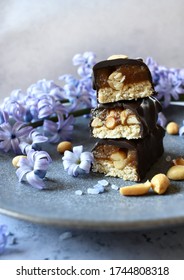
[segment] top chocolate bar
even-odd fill
[[[114,102],[122,100],[130,100],[152,96],[155,93],[153,84],[151,74],[146,64],[140,59],[130,59],[126,58],[124,59],[118,59],[108,60],[102,61],[96,64],[93,68],[93,86],[97,91],[97,97],[98,103],[107,103]]]

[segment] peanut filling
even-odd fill
[[[104,126],[108,129],[112,130],[113,129],[119,125],[129,126],[131,125],[140,124],[140,122],[136,116],[131,110],[127,109],[123,110],[119,108],[117,109],[106,109],[99,111],[98,116],[94,117],[92,122],[91,125],[94,128],[98,128]]]
[[[137,167],[136,151],[132,150],[129,150],[125,148],[120,148],[116,146],[110,145],[98,145],[93,152],[95,160],[98,161],[109,161],[110,164],[116,169],[122,170],[128,165],[133,167]]]

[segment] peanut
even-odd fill
[[[108,116],[115,117],[116,113],[115,110],[110,110],[109,114],[108,115]]]
[[[126,166],[126,160],[127,156],[125,152],[123,151],[119,151],[117,152],[116,152],[112,154],[111,153],[110,159],[113,160],[114,167],[121,170]]]
[[[120,118],[122,125],[124,125],[127,117],[126,111],[124,109],[120,114]]]
[[[59,153],[63,153],[67,150],[71,150],[72,148],[72,143],[68,141],[62,141],[64,142],[60,142],[57,146],[57,150]]]
[[[13,166],[18,168],[19,166],[20,168],[19,161],[21,158],[26,158],[26,156],[22,155],[17,155],[19,156],[15,156],[12,161]]]
[[[174,165],[184,165],[184,158],[180,157],[181,158],[173,159],[172,161]]]
[[[169,169],[167,173],[167,177],[172,180],[184,180],[184,165],[177,165],[173,166]]]
[[[157,194],[161,194],[165,193],[168,188],[170,184],[170,180],[168,178],[165,174],[160,173],[160,174],[155,175],[151,180],[151,186],[155,193],[156,192]]]
[[[167,124],[169,125],[166,126],[166,129],[167,133],[173,135],[178,134],[179,130],[179,127],[177,123],[175,122],[171,122]]]
[[[125,76],[123,76],[121,72],[115,71],[113,72],[109,75],[109,76],[107,81],[110,87],[113,89],[117,90],[117,91],[122,89],[123,87],[123,81],[125,80]]]
[[[101,127],[103,125],[102,121],[98,118],[94,118],[91,124],[92,127]]]
[[[129,57],[125,55],[112,55],[108,57],[107,60],[120,59],[126,59]]]
[[[112,88],[113,88],[118,91],[119,89],[120,91],[123,87],[123,86],[122,82],[114,82]]]
[[[119,150],[121,151],[116,152],[111,154],[110,158],[114,161],[121,161],[126,159],[126,156],[127,158],[126,152]]]
[[[116,169],[123,170],[125,167],[127,163],[127,161],[125,160],[123,161],[113,161],[114,166]]]
[[[109,129],[114,129],[116,125],[116,121],[113,117],[109,117],[106,119],[105,126]]]
[[[135,115],[129,115],[127,119],[127,124],[139,124],[139,122]]]
[[[120,190],[120,194],[127,196],[134,196],[143,195],[147,193],[148,193],[149,189],[150,189],[151,185],[150,181],[147,180],[144,184],[137,184],[129,186],[121,187]]]
[[[121,80],[123,76],[121,72],[117,72],[117,73],[114,77],[113,76],[114,80],[119,81]]]

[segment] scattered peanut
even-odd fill
[[[184,158],[180,157],[181,158],[173,159],[172,161],[174,165],[184,165]]]
[[[184,180],[184,165],[177,165],[173,166],[169,169],[167,173],[167,177],[172,180]]]
[[[92,127],[97,127],[95,128],[100,127],[103,125],[102,121],[98,118],[96,118],[98,117],[94,118],[91,124]]]
[[[126,55],[112,55],[108,57],[107,60],[120,59],[126,59],[129,57]]]
[[[169,125],[166,126],[166,129],[167,133],[173,135],[178,134],[179,130],[179,127],[177,123],[175,122],[171,122],[167,124]]]
[[[168,188],[170,184],[170,180],[168,178],[165,174],[160,173],[160,174],[155,175],[151,180],[151,186],[155,193],[156,192],[157,194],[161,194],[165,193]]]
[[[106,119],[105,126],[109,129],[114,129],[116,125],[116,121],[113,117],[109,117]]]
[[[151,188],[151,184],[150,181],[147,180],[144,184],[138,184],[129,186],[121,187],[120,190],[120,194],[127,196],[134,196],[143,195],[147,193],[148,193],[149,189]]]
[[[71,150],[72,148],[72,143],[68,141],[62,141],[64,142],[60,142],[57,147],[57,151],[60,153],[63,153],[67,150]]]
[[[12,161],[13,166],[17,168],[20,167],[19,162],[20,159],[22,158],[26,158],[26,156],[22,155],[17,155],[19,156],[15,156]]]

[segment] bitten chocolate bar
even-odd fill
[[[92,117],[90,125],[91,127],[91,133],[93,137],[102,139],[109,138],[116,139],[120,138],[133,139],[143,138],[150,132],[155,129],[158,117],[158,113],[162,110],[161,105],[159,101],[154,97],[148,97],[142,99],[127,101],[103,104],[99,104],[97,108],[92,110]]]
[[[129,100],[148,97],[154,94],[155,92],[153,87],[151,74],[146,64],[140,59],[130,59],[127,58],[123,59],[118,59],[108,60],[102,61],[96,64],[93,68],[93,85],[97,92],[97,99],[99,103],[107,103],[114,102],[122,100]]]
[[[116,140],[108,139],[102,139],[97,142],[92,151],[94,156],[94,163],[92,169],[95,172],[103,173],[108,176],[119,177],[125,180],[135,181],[139,181],[145,177],[146,173],[162,154],[163,152],[163,139],[165,132],[162,127],[158,126],[158,127],[144,138],[143,139],[133,140],[120,139]]]

